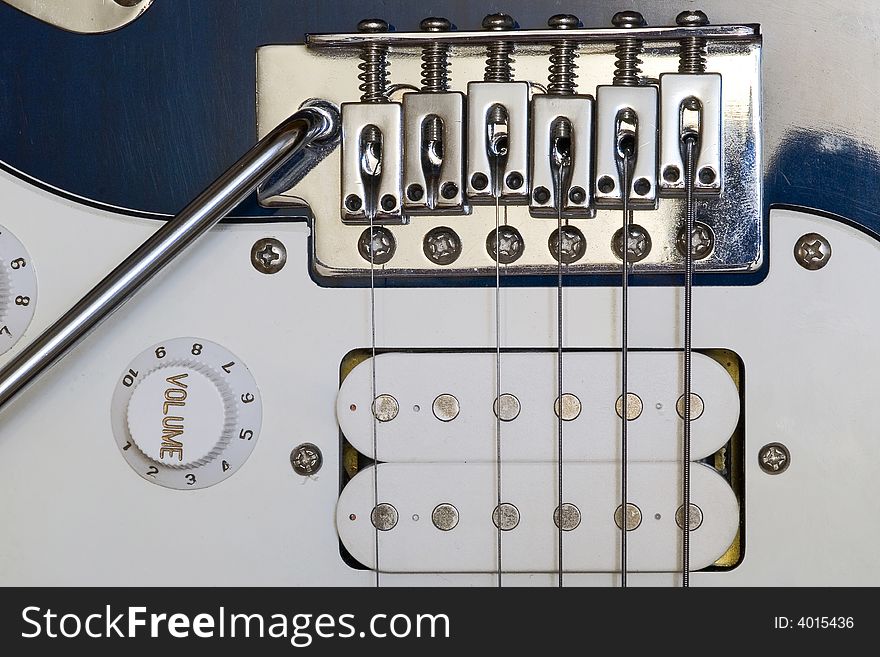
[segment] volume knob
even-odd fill
[[[255,447],[260,430],[262,414],[259,390],[248,368],[237,356],[220,345],[200,338],[182,337],[165,341],[147,349],[131,361],[118,380],[111,406],[111,418],[114,435],[125,461],[144,479],[169,488],[189,490],[211,486],[231,476],[243,465]]]
[[[131,438],[137,448],[151,460],[173,468],[190,468],[205,465],[221,454],[230,441],[235,427],[237,414],[234,399],[228,386],[218,374],[202,363],[184,360],[158,367],[149,373],[138,383],[129,401],[126,418]]]

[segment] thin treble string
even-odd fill
[[[557,192],[557,329],[557,438],[558,480],[557,528],[558,536],[558,587],[563,587],[563,466],[563,330],[563,288],[562,247],[562,199]]]
[[[501,506],[502,502],[502,479],[501,416],[502,412],[501,397],[501,351],[500,344],[501,322],[500,279],[500,191],[496,187],[495,202],[495,235],[496,239],[495,250],[495,328],[496,348],[495,352],[496,378],[496,468],[497,514],[497,562],[498,566],[497,581],[498,588],[502,587],[502,528],[503,522]],[[496,162],[496,182],[499,174],[498,166]]]
[[[374,509],[378,508],[379,503],[378,486],[378,470],[379,466],[378,443],[378,428],[376,403],[377,391],[376,358],[376,310],[375,277],[374,230],[374,208],[367,208],[370,223],[369,227],[370,243],[370,314],[371,336],[371,396],[373,401],[371,405],[372,423],[372,445],[374,458],[373,475],[373,483]],[[380,587],[379,540],[379,530],[377,524],[373,522],[374,526],[375,552],[376,561],[375,582],[376,588]],[[371,188],[374,179],[371,175],[368,179]],[[368,198],[374,198],[372,189],[370,188]]]
[[[623,157],[622,199],[623,205],[622,248],[621,323],[621,507],[621,544],[620,548],[621,566],[621,588],[627,588],[627,483],[628,467],[627,463],[628,397],[628,310],[629,266],[628,255],[630,224],[631,222],[629,206],[629,157]]]
[[[683,461],[682,490],[682,587],[689,587],[689,568],[690,498],[691,425],[692,355],[692,294],[694,266],[693,251],[693,234],[695,219],[695,203],[693,191],[694,179],[694,162],[696,141],[689,137],[686,141],[686,180],[685,270],[684,303],[684,382],[683,416],[684,424],[682,457]]]

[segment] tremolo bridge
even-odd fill
[[[684,141],[690,134],[696,145],[690,174],[696,210],[693,247],[696,272],[749,272],[763,263],[761,171],[761,38],[757,25],[711,25],[693,21],[666,28],[621,21],[612,28],[588,29],[556,16],[546,30],[520,30],[510,18],[499,14],[480,31],[458,32],[442,19],[425,19],[421,32],[392,33],[382,21],[363,21],[355,34],[309,35],[305,45],[271,45],[258,50],[258,130],[264,136],[305,100],[318,97],[341,107],[342,135],[339,149],[298,166],[314,167],[312,176],[279,177],[259,190],[263,205],[308,208],[312,216],[311,262],[315,276],[343,283],[372,275],[392,279],[462,280],[494,275],[499,264],[504,275],[556,275],[560,257],[565,275],[620,272],[623,240],[619,218],[625,199],[633,217],[626,248],[634,273],[666,273],[684,270],[686,163]],[[624,180],[624,159],[631,169]]]

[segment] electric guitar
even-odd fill
[[[855,585],[880,583],[876,420],[877,314],[870,288],[880,269],[880,134],[876,122],[879,21],[864,1],[838,7],[790,2],[645,3],[640,12],[603,0],[578,17],[511,0],[501,15],[480,3],[436,2],[428,18],[415,3],[201,2],[5,0],[0,6],[0,182],[4,200],[0,226],[0,582],[6,585],[700,586]]]

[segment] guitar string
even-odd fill
[[[559,182],[556,189],[557,213],[557,300],[557,405],[557,450],[558,484],[557,499],[558,567],[558,587],[563,588],[563,557],[564,553],[563,544],[564,539],[563,530],[563,416],[564,409],[563,400],[563,317],[563,300],[562,233],[562,184],[560,171]]]
[[[682,587],[689,587],[690,480],[691,440],[692,341],[692,302],[694,265],[693,250],[693,234],[695,218],[694,179],[694,161],[696,142],[692,137],[686,139],[686,161],[685,165],[686,177],[685,274],[684,297],[684,369],[683,430],[682,469]]]
[[[376,400],[377,394],[376,355],[376,306],[375,283],[375,235],[374,220],[375,206],[367,208],[369,219],[370,288],[370,316],[371,338],[371,399],[372,445],[374,458],[373,477],[374,514],[378,508],[379,503],[378,488],[378,470],[379,466],[378,443],[378,426]],[[375,546],[375,587],[380,588],[379,537],[378,518],[370,518],[374,526]],[[368,199],[374,199],[374,176],[368,176]]]
[[[621,542],[620,547],[621,569],[621,588],[627,588],[627,487],[628,467],[627,463],[628,435],[628,324],[629,262],[628,256],[629,238],[631,219],[629,207],[629,157],[623,157],[622,186],[623,217],[621,254],[622,260],[621,305],[621,470]]]
[[[495,351],[496,385],[496,419],[495,423],[496,457],[497,527],[496,531],[497,541],[497,587],[502,587],[502,536],[503,516],[501,507],[502,501],[502,475],[501,418],[502,414],[501,391],[501,350],[500,346],[501,324],[500,272],[500,192],[501,186],[498,182],[500,174],[500,166],[496,158],[495,167],[495,289],[495,336],[496,347]]]

